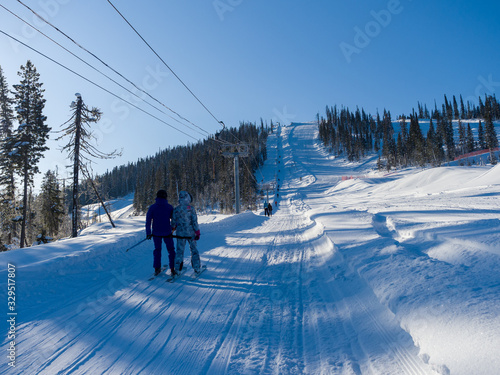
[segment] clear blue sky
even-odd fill
[[[412,111],[419,101],[433,107],[435,98],[440,106],[444,94],[476,101],[478,94],[497,94],[500,90],[500,4],[495,1],[472,2],[403,0],[377,1],[298,1],[227,0],[153,1],[113,0],[115,5],[217,118],[229,126],[238,126],[240,121],[260,122],[260,118],[282,122],[314,120],[317,112],[324,114],[325,105],[359,106],[372,113],[388,108],[394,116]],[[48,124],[56,131],[70,116],[69,105],[79,91],[87,105],[100,107],[105,116],[97,131],[102,151],[124,148],[121,159],[97,162],[97,172],[152,154],[163,148],[195,142],[204,136],[183,126],[143,103],[137,105],[192,135],[186,136],[113,97],[22,46],[16,45],[4,35],[0,35],[0,63],[11,86],[18,82],[17,71],[29,58],[33,61],[44,83]],[[105,0],[78,1],[74,0],[25,0],[26,4],[47,17],[52,23],[152,95],[209,133],[217,132],[221,127],[170,73]],[[120,96],[130,95],[37,33],[29,30],[22,22],[0,8],[0,28]],[[18,2],[12,0],[1,3],[110,76],[127,86],[122,80],[51,28],[43,24]],[[57,148],[63,144],[50,141],[51,150],[40,164],[42,172],[59,166],[59,172],[68,162]]]

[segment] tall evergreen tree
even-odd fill
[[[442,134],[444,143],[446,147],[446,157],[448,161],[453,160],[455,156],[455,147],[454,132],[452,122],[448,117],[442,117]]]
[[[486,149],[486,142],[485,140],[484,129],[481,121],[479,121],[478,130],[478,147],[481,151],[482,150]]]
[[[467,126],[466,145],[466,152],[469,153],[474,151],[475,150],[474,141],[474,136],[469,122]]]
[[[484,108],[485,108],[482,100],[480,96],[478,98],[479,106],[478,104],[478,109],[479,113],[478,113],[474,116],[483,118],[485,117]]]
[[[460,117],[461,119],[465,119],[466,117],[465,107],[464,104],[463,99],[461,94],[460,97]]]
[[[499,146],[498,140],[496,132],[494,127],[493,120],[493,116],[491,102],[487,97],[484,110],[485,120],[485,136],[486,146],[490,152],[490,160],[492,164],[496,164],[497,160],[495,156],[494,149]]]
[[[40,76],[32,62],[28,60],[25,66],[21,66],[20,70],[18,74],[21,78],[20,84],[14,85],[17,119],[20,124],[9,140],[8,145],[16,168],[21,178],[23,188],[22,195],[22,213],[20,247],[24,247],[27,241],[26,236],[26,231],[28,207],[28,187],[32,185],[34,175],[39,172],[37,165],[44,152],[48,149],[46,142],[49,137],[50,127],[45,124],[46,118],[43,114],[45,103],[43,96],[44,89],[41,88],[43,84],[39,82]]]
[[[398,136],[398,152],[399,152],[401,159],[400,161],[403,166],[406,167],[408,162],[408,127],[406,123],[406,116],[403,115],[401,120],[400,123],[400,132]],[[400,136],[401,139],[399,139]]]
[[[39,196],[41,213],[40,211],[42,231],[46,231],[47,234],[52,237],[56,237],[59,233],[60,227],[63,221],[63,217],[65,213],[64,208],[62,191],[61,189],[55,173],[49,170],[45,175],[41,187],[41,191]]]
[[[11,244],[13,239],[16,235],[16,225],[14,221],[16,203],[15,168],[9,141],[12,136],[15,118],[13,109],[14,101],[11,97],[7,82],[3,74],[3,71],[0,65],[0,228],[1,232],[0,241],[3,239],[7,244]]]
[[[433,123],[432,119],[430,119],[429,129],[427,134],[426,143],[426,150],[427,160],[435,166],[439,166],[442,159],[442,143],[440,142],[440,138],[436,133]]]
[[[459,119],[460,117],[457,101],[455,95],[453,95],[453,109],[454,119]]]
[[[462,123],[460,119],[458,122],[458,131],[459,143],[458,141],[459,153],[462,155],[466,153],[466,145],[467,141],[466,136],[466,129],[464,125]]]
[[[444,109],[443,112],[443,116],[445,117],[451,122],[453,118],[453,110],[452,105],[449,101],[448,103],[447,97],[448,96],[444,95],[444,99],[445,103],[443,105]]]
[[[420,165],[424,165],[425,161],[425,145],[424,140],[418,120],[418,116],[414,113],[410,118],[410,124],[408,144],[408,152],[412,161]]]
[[[392,123],[390,111],[384,110],[383,118],[381,123],[382,129],[381,128],[383,139],[382,155],[387,159],[388,163],[388,169],[391,164],[391,158],[395,151],[394,136],[394,130],[392,126]]]

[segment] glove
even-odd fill
[[[195,238],[194,238],[197,242],[200,238],[200,230],[199,230],[195,232]]]
[[[152,240],[150,239],[154,236],[151,234],[147,235],[146,238],[148,240]]]

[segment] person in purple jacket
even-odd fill
[[[153,238],[155,248],[153,253],[154,257],[153,266],[155,270],[155,275],[158,275],[161,271],[161,259],[162,241],[164,241],[168,252],[169,262],[169,266],[173,276],[175,273],[175,248],[172,236],[171,220],[173,211],[173,206],[168,203],[167,198],[167,193],[164,189],[157,192],[156,202],[149,207],[146,217],[146,233],[147,239]]]

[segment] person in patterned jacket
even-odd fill
[[[197,218],[197,215],[194,207],[190,205],[192,198],[190,194],[186,191],[181,191],[179,194],[179,205],[174,208],[171,223],[172,227],[176,232],[176,236],[185,238],[177,238],[176,254],[175,261],[175,270],[178,274],[182,270],[183,264],[186,241],[189,243],[191,254],[191,263],[195,273],[199,273],[201,266],[199,253],[196,242],[200,237],[200,231]]]

